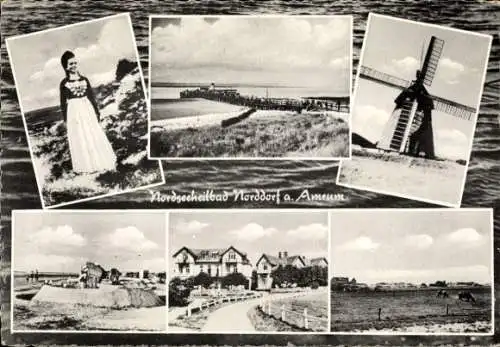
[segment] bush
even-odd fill
[[[313,281],[311,285],[311,288],[314,289],[318,289],[319,285],[319,283],[317,281]]]
[[[307,287],[312,286],[315,281],[318,286],[324,286],[328,285],[328,273],[327,268],[316,266],[305,267],[300,269],[290,265],[285,266],[280,266],[272,272],[273,283],[281,287],[285,286],[289,286],[292,284],[297,284],[298,287]]]
[[[258,278],[257,271],[255,270],[252,271],[251,280],[251,290],[257,290],[258,284]]]
[[[201,286],[204,288],[208,288],[214,281],[211,276],[204,272],[200,272],[198,275],[193,278],[192,284],[195,286]]]
[[[169,286],[169,306],[187,306],[189,302],[188,300],[191,290],[191,288],[185,285],[185,284],[180,278],[176,277],[170,281]]]
[[[248,282],[248,280],[243,274],[239,273],[232,273],[225,276],[221,279],[221,283],[222,287],[237,286],[242,285],[247,286]]]

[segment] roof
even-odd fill
[[[319,258],[314,258],[310,259],[310,264],[313,265],[317,265],[321,263],[321,261],[326,261],[324,262],[328,264],[328,262],[326,258],[324,257],[317,257]]]
[[[299,255],[287,256],[289,257],[284,258],[280,258],[272,255],[266,254],[265,253],[259,258],[259,262],[264,256],[266,258],[269,263],[273,266],[277,266],[280,265],[284,266],[288,265],[292,265],[295,261],[297,259],[301,260],[301,261],[305,266],[306,264],[303,257]]]
[[[237,253],[242,257],[244,263],[249,263],[248,256],[247,258],[247,253],[242,252],[238,250],[232,246],[225,248],[211,248],[197,249],[193,248],[183,247],[174,253],[173,257],[176,257],[181,251],[185,250],[192,255],[196,262],[219,262],[222,260],[222,256],[230,250],[234,250]]]

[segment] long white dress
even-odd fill
[[[64,87],[67,88],[70,96],[66,99],[67,125],[67,134],[72,163],[73,171],[81,173],[101,172],[115,169],[116,165],[116,156],[111,145],[104,131],[100,125],[94,108],[87,95],[90,86],[87,79],[83,78],[75,81],[68,80],[64,83]]]

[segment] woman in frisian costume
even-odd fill
[[[89,80],[78,72],[78,64],[75,56],[71,51],[66,51],[61,58],[61,63],[67,76],[60,82],[60,98],[62,115],[67,127],[67,134],[71,158],[72,166],[74,172],[83,173],[100,172],[114,170],[116,166],[116,156],[111,145],[99,123],[100,119],[100,112],[91,87]]]

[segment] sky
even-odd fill
[[[489,37],[429,26],[413,22],[396,20],[381,16],[372,16],[367,29],[361,61],[361,65],[407,80],[415,79],[415,71],[421,66],[421,54],[426,51],[431,36],[433,35],[445,41],[439,65],[431,87],[426,88],[431,94],[475,108],[479,103],[490,41]],[[359,79],[353,101],[353,131],[373,142],[379,141],[384,127],[394,108],[394,100],[400,90],[363,79]],[[433,125],[436,155],[451,159],[469,159],[470,141],[473,135],[475,120],[469,121],[438,111],[433,111]]]
[[[80,272],[81,267],[87,261],[97,262],[107,270],[115,267],[122,271],[137,271],[145,269],[155,272],[166,271],[166,218],[164,213],[158,212],[134,212],[130,211],[124,212],[57,212],[53,213],[33,212],[16,214],[13,231],[14,241],[13,269],[17,271],[32,271],[36,269],[41,272],[47,271],[62,272]]]
[[[349,93],[351,54],[351,18],[346,16],[338,17],[271,17],[228,16],[215,18],[190,17],[174,18],[153,18],[151,37],[151,82],[232,83],[260,84],[321,89],[326,93]]]
[[[119,15],[101,20],[97,20],[16,37],[7,41],[8,49],[16,82],[17,92],[25,112],[59,104],[59,83],[66,76],[60,62],[61,55],[67,50],[73,51],[79,64],[80,73],[88,77],[93,87],[114,80],[117,63],[119,59],[126,58],[132,61],[137,61],[137,50],[134,44],[133,32],[128,15]]]
[[[493,254],[491,214],[489,210],[449,210],[438,210],[334,210],[331,215],[332,234],[331,239],[331,250],[332,258],[330,271],[335,276],[355,277],[358,282],[373,284],[379,282],[392,282],[431,283],[437,280],[444,280],[448,282],[465,281],[474,281],[480,283],[491,283],[492,275],[491,261]]]
[[[193,248],[226,248],[232,245],[237,249],[247,254],[253,267],[264,252],[277,256],[279,251],[288,251],[289,255],[303,255],[309,258],[316,257],[328,257],[328,218],[326,212],[299,211],[261,212],[257,211],[247,212],[236,212],[228,210],[227,212],[171,212],[169,218],[169,261],[180,248],[185,246]],[[174,264],[170,262],[170,272]]]

